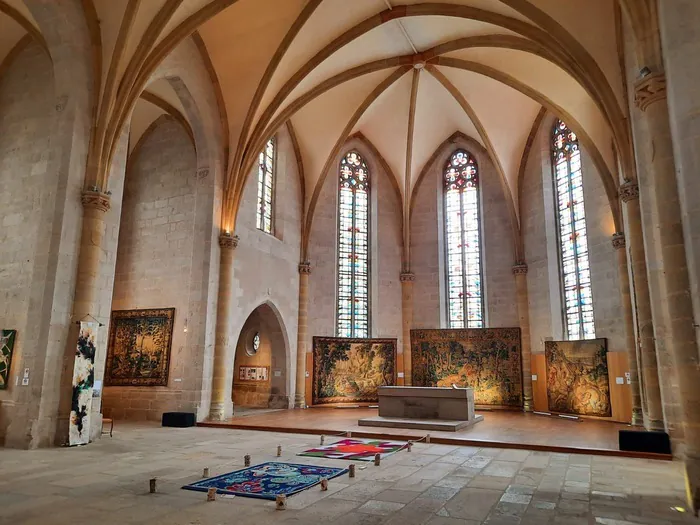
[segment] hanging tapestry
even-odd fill
[[[408,442],[402,442],[366,439],[344,439],[329,445],[314,447],[297,455],[302,456],[319,457],[327,459],[338,459],[364,461],[374,461],[376,454],[380,454],[380,458],[383,459],[406,447]]]
[[[612,416],[607,358],[607,340],[603,338],[587,340],[567,341],[545,341],[548,407],[551,412],[591,416],[608,417]]]
[[[0,390],[7,389],[9,378],[11,362],[13,351],[16,334],[16,330],[0,330]]]
[[[167,386],[175,308],[160,309],[126,310],[112,312],[105,378],[105,386]]]
[[[199,481],[182,487],[184,489],[205,492],[210,488],[216,488],[218,494],[223,494],[275,500],[277,495],[284,495],[289,496],[307,489],[319,483],[324,478],[329,480],[348,472],[345,468],[324,467],[276,462],[269,462]]]
[[[470,387],[474,389],[475,404],[506,407],[523,407],[523,394],[520,328],[495,328],[493,329],[439,329],[411,330],[412,382],[413,386],[431,387],[450,387],[454,384],[460,387]]]
[[[312,399],[314,405],[319,404],[371,402],[378,403],[378,386],[395,385],[396,351],[397,339],[366,339],[313,337],[313,376]]]
[[[89,443],[91,406],[94,381],[94,365],[96,350],[95,339],[98,323],[90,322],[80,322],[80,327],[75,356],[72,384],[72,399],[69,426],[69,446],[81,445]]]

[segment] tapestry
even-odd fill
[[[328,445],[316,447],[305,451],[297,455],[304,456],[319,457],[327,459],[339,459],[365,461],[373,461],[378,453],[382,459],[406,447],[407,442],[396,442],[379,440],[363,439],[344,439],[335,443]]]
[[[591,416],[610,417],[612,413],[607,360],[607,340],[601,339],[570,341],[545,341],[545,354],[547,381],[548,408],[550,412]]]
[[[98,323],[92,322],[80,322],[80,327],[76,349],[72,383],[72,394],[71,411],[69,423],[69,446],[81,445],[89,443],[91,406],[94,381],[94,364],[96,351],[95,339]]]
[[[319,483],[322,478],[331,479],[348,472],[346,468],[337,468],[275,462],[268,462],[262,464],[199,481],[182,487],[182,489],[207,492],[209,488],[215,487],[218,494],[224,494],[275,500],[277,495],[284,495],[289,496],[307,489]]]
[[[112,312],[107,360],[105,372],[105,386],[167,386],[170,354],[171,350],[174,316],[175,308],[160,309],[126,310]]]
[[[12,356],[16,334],[16,330],[0,330],[0,390],[7,389],[9,379]]]
[[[313,375],[312,398],[313,404],[378,402],[378,386],[395,385],[395,371],[397,339],[365,339],[313,337]]]
[[[439,329],[411,330],[412,386],[463,387],[470,387],[474,389],[475,404],[505,407],[523,407],[523,395],[520,328],[495,328],[493,329]]]

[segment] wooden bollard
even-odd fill
[[[244,465],[245,467],[249,467],[251,463],[251,458],[249,454],[246,454],[244,457]]]
[[[276,498],[276,510],[285,510],[287,505],[286,502],[286,496],[284,495],[277,495]]]
[[[381,459],[381,455],[380,453],[376,453],[374,459],[374,465],[376,466],[380,466]]]
[[[208,478],[210,474],[209,473],[209,467],[204,467],[202,475],[203,478]]]
[[[327,491],[328,489],[328,481],[326,478],[322,478],[320,481],[320,485],[321,491]]]
[[[350,478],[354,478],[355,476],[355,466],[356,465],[353,464],[349,465],[349,476]]]
[[[413,444],[410,440],[407,444],[407,451],[410,452],[412,451],[412,448]]]
[[[209,502],[214,501],[216,500],[216,496],[217,490],[215,487],[209,487],[207,493],[207,501]]]
[[[277,457],[281,457],[282,453],[282,447],[283,446],[279,445],[277,447]]]
[[[156,493],[156,478],[153,478],[149,480],[149,492],[152,493]]]
[[[320,445],[324,445],[325,440],[325,436],[323,435],[321,435],[320,438]]]

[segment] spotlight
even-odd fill
[[[646,66],[641,69],[639,74],[640,76],[640,78],[644,78],[648,76],[652,73],[650,69]]]

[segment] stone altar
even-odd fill
[[[379,406],[379,416],[361,419],[357,422],[361,426],[372,426],[449,431],[456,431],[470,426],[482,420],[483,416],[474,414],[474,393],[472,388],[409,387],[405,386],[387,386],[378,388]]]

